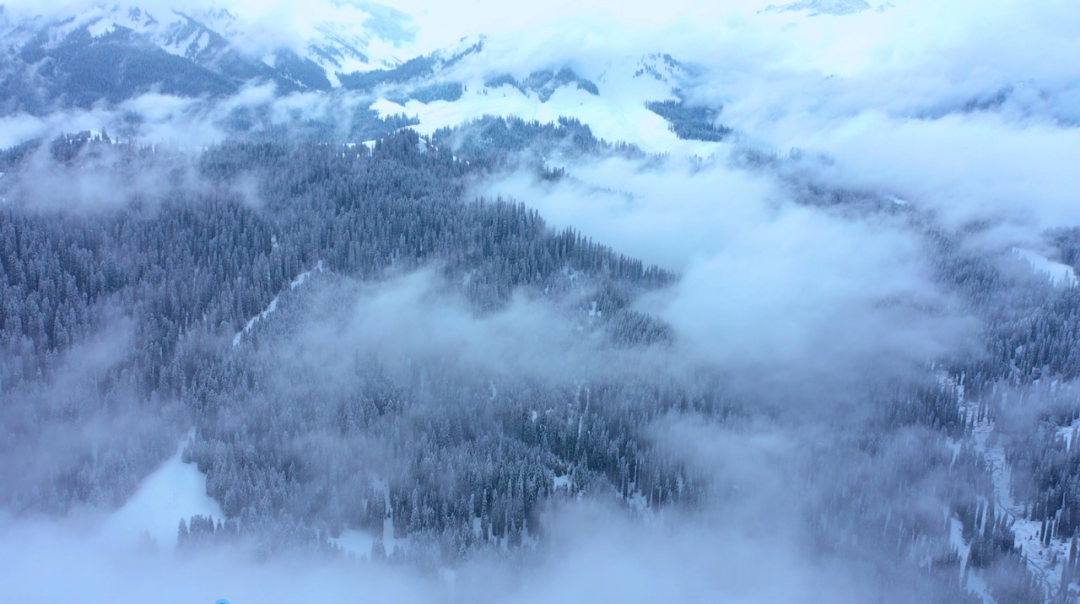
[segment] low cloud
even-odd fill
[[[671,530],[611,519],[618,511],[585,508],[563,518],[564,538],[558,556],[514,579],[500,563],[479,563],[456,570],[453,582],[382,564],[350,563],[340,560],[277,560],[259,564],[238,552],[225,550],[182,557],[103,550],[83,528],[30,523],[1,528],[0,560],[8,571],[7,593],[16,599],[41,601],[102,600],[119,603],[152,601],[176,604],[213,601],[282,603],[313,599],[334,601],[355,598],[401,602],[440,602],[481,601],[526,604],[534,602],[588,602],[615,597],[630,602],[647,602],[671,598],[684,602],[715,602],[717,597],[764,604],[795,602],[849,602],[858,593],[843,573],[825,571],[793,556],[784,543],[758,541],[730,528],[722,530],[690,524]],[[66,577],[64,581],[39,581],[43,574]]]
[[[509,194],[525,200],[560,227],[571,225],[623,252],[682,273],[679,282],[670,289],[645,297],[637,307],[672,324],[688,358],[730,371],[736,380],[779,382],[790,386],[802,381],[838,384],[859,380],[871,367],[902,373],[970,344],[979,324],[963,314],[934,275],[926,242],[905,213],[883,211],[854,215],[797,203],[797,192],[771,174],[733,167],[720,157],[703,167],[674,160],[659,164],[618,159],[566,165],[571,177],[555,184],[537,183],[525,173],[485,182],[478,190],[486,195]]]
[[[1080,224],[1080,206],[1077,202],[1080,180],[1070,162],[1080,151],[1080,130],[1062,127],[1038,118],[1012,120],[1001,114],[951,115],[933,120],[897,119],[878,113],[864,113],[818,138],[814,146],[835,157],[835,163],[824,171],[827,181],[839,186],[885,191],[935,211],[947,226],[957,228],[974,221],[987,220],[1009,226],[1026,228],[1032,234],[1050,227]]]

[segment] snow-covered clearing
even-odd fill
[[[1073,267],[1053,261],[1034,251],[1018,248],[1013,248],[1013,252],[1029,263],[1036,273],[1047,276],[1055,286],[1078,286],[1078,280]]]
[[[180,520],[196,515],[210,516],[216,520],[225,518],[220,505],[206,494],[206,476],[199,471],[196,465],[182,462],[182,454],[188,440],[186,437],[180,444],[175,454],[145,479],[131,499],[105,521],[102,531],[105,539],[121,544],[136,545],[146,532],[160,546],[170,550],[176,546]]]
[[[381,536],[387,556],[392,556],[396,550],[404,553],[410,544],[407,537],[399,539],[394,537],[393,519],[391,515],[384,519],[381,535],[375,535],[365,531],[351,529],[343,531],[340,536],[331,540],[346,552],[358,558],[370,559],[372,549],[377,537]],[[389,497],[389,487],[386,481],[376,479],[373,486],[385,499],[386,509],[392,509]]]
[[[377,536],[365,531],[350,529],[342,532],[340,536],[330,540],[338,545],[347,553],[352,554],[358,559],[369,559]],[[384,520],[381,536],[387,556],[392,556],[396,550],[403,553],[407,550],[409,543],[408,538],[394,538],[393,519],[389,517]]]

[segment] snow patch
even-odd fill
[[[597,301],[591,301],[591,307],[589,311],[588,310],[588,315],[590,318],[594,318],[598,317],[602,315],[602,311],[597,309]]]
[[[986,604],[996,604],[996,602],[989,592],[989,587],[978,572],[973,572],[968,575],[967,581],[965,587],[970,591],[974,593]]]
[[[250,331],[258,322],[264,319],[276,310],[281,295],[277,295],[269,304],[266,309],[250,319],[242,330],[235,335],[232,344],[233,347],[238,347],[244,335]],[[290,291],[295,289],[300,286],[314,273],[323,271],[323,262],[319,261],[314,269],[302,273],[293,280],[290,284]]]
[[[206,49],[210,42],[210,34],[204,31],[200,34],[195,42],[191,53],[196,56]]]
[[[397,552],[404,553],[408,550],[409,544],[409,538],[405,537],[400,539],[394,537],[393,517],[388,517],[384,519],[383,534],[383,541],[386,552],[388,556],[392,556]]]
[[[961,565],[960,572],[962,576],[966,567],[970,552],[970,545],[965,542],[962,536],[963,524],[958,518],[950,518],[950,545],[958,550],[961,560]],[[948,508],[945,512],[948,513]]]
[[[1056,437],[1064,442],[1066,447],[1066,451],[1071,450],[1071,446],[1077,438],[1078,430],[1080,430],[1080,419],[1076,419],[1066,426],[1059,426],[1056,432]]]

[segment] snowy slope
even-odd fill
[[[370,559],[373,546],[377,540],[382,540],[386,556],[390,556],[396,552],[403,553],[409,548],[409,538],[396,539],[394,535],[393,520],[392,516],[387,516],[384,520],[381,532],[377,535],[364,531],[352,529],[343,531],[339,537],[330,540],[341,547],[343,551],[354,556],[358,559]],[[392,510],[389,487],[386,481],[376,479],[373,485],[376,491],[382,494],[387,510]]]
[[[461,81],[464,88],[462,96],[455,101],[437,100],[426,103],[416,100],[397,102],[381,96],[371,107],[383,117],[400,114],[418,118],[420,123],[415,129],[425,136],[441,128],[455,126],[487,115],[502,117],[514,116],[544,123],[554,122],[560,117],[575,118],[589,126],[597,137],[610,141],[621,141],[637,145],[648,153],[666,153],[675,156],[692,156],[707,157],[716,153],[720,143],[679,139],[670,129],[667,120],[645,107],[648,101],[678,101],[677,91],[689,85],[690,72],[665,55],[651,55],[640,58],[627,58],[614,63],[602,73],[581,75],[596,83],[597,95],[576,84],[563,85],[549,92],[540,93],[506,82],[492,85],[493,78],[464,75],[482,72],[484,57],[482,52],[467,57],[459,64],[437,75],[439,79]]]
[[[972,436],[976,450],[984,454],[990,466],[993,479],[995,502],[997,509],[1005,513],[1010,527],[1014,532],[1017,545],[1026,557],[1030,569],[1051,594],[1055,592],[1060,581],[1061,569],[1068,557],[1069,542],[1058,539],[1052,539],[1049,546],[1044,546],[1039,536],[1041,522],[1025,518],[1024,507],[1014,502],[1011,493],[1011,467],[1007,461],[1003,445],[990,438],[995,424],[987,419],[975,426]],[[975,417],[977,404],[971,404],[964,410],[970,417]]]
[[[145,9],[133,4],[98,5],[76,14],[64,14],[50,18],[40,17],[12,24],[0,30],[1,46],[7,50],[18,49],[39,35],[44,36],[46,47],[59,45],[81,30],[86,30],[94,40],[130,31],[140,43],[148,43],[173,55],[185,58],[203,66],[212,66],[226,53],[232,51],[272,69],[277,67],[283,50],[293,52],[299,59],[323,70],[333,86],[340,85],[337,74],[397,67],[409,55],[393,42],[382,38],[377,31],[386,19],[386,15],[373,15],[358,8],[347,13],[355,18],[350,21],[337,20],[314,23],[310,33],[298,37],[276,38],[258,25],[226,10],[191,10],[180,4],[172,8]]]
[[[397,67],[409,57],[406,53],[387,42],[364,32],[362,27],[336,22],[326,22],[318,25],[316,30],[322,35],[307,39],[302,49],[303,55],[323,68],[334,87],[340,87],[341,83],[338,74],[344,74]]]
[[[14,98],[5,102],[16,111],[49,112],[54,101],[68,101],[86,109],[105,99],[114,104],[151,91],[184,98],[218,100],[238,99],[249,83],[274,83],[278,96],[345,88],[375,102],[372,108],[382,117],[401,114],[420,119],[417,128],[423,135],[485,116],[518,117],[550,124],[561,117],[575,118],[590,127],[595,135],[608,141],[634,144],[647,152],[704,158],[716,154],[720,143],[679,138],[672,130],[673,123],[645,106],[650,102],[683,103],[701,74],[665,54],[615,57],[588,72],[572,70],[568,64],[520,65],[515,73],[500,71],[506,49],[490,51],[483,36],[470,36],[449,47],[425,56],[409,56],[410,20],[405,14],[373,4],[360,2],[342,13],[352,19],[315,21],[297,29],[292,39],[276,39],[257,23],[225,10],[147,9],[125,4],[102,5],[68,17],[28,19],[0,36],[0,48],[10,57],[30,56],[20,68],[25,83],[15,88],[49,90],[48,98]],[[132,76],[122,70],[103,78],[99,89],[68,85],[89,67],[77,58],[86,53],[68,50],[73,47],[94,49],[117,64],[146,49],[172,56],[140,57],[154,66]],[[39,68],[51,62],[61,67],[57,73]],[[309,99],[299,103],[305,107],[313,106]]]
[[[40,33],[47,37],[46,47],[63,43],[68,36],[85,29],[95,40],[126,29],[171,54],[194,60],[207,56],[227,46],[228,42],[224,35],[212,27],[217,26],[224,32],[235,34],[237,30],[225,26],[232,24],[234,18],[226,11],[187,14],[180,11],[157,12],[152,13],[135,6],[115,5],[100,5],[68,17],[50,20],[41,18],[19,25],[19,32]],[[17,38],[5,38],[5,43],[17,43],[24,40]]]
[[[196,515],[210,516],[216,520],[224,519],[224,515],[218,503],[206,494],[206,476],[193,464],[182,463],[182,454],[187,442],[186,438],[179,446],[174,456],[169,459],[157,470],[145,479],[136,492],[128,502],[107,519],[103,528],[103,535],[107,540],[127,544],[137,543],[145,531],[160,546],[170,549],[176,546],[180,520]]]
[[[1053,261],[1038,253],[1027,249],[1013,248],[1013,252],[1028,263],[1036,273],[1047,277],[1055,286],[1075,286],[1079,283],[1073,267]]]

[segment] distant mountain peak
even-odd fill
[[[87,107],[102,99],[113,103],[153,89],[190,97],[227,93],[249,82],[274,82],[281,93],[309,90],[329,90],[342,85],[338,75],[398,68],[409,58],[397,45],[415,36],[414,25],[405,14],[371,2],[351,3],[354,18],[316,23],[300,37],[267,31],[226,8],[196,9],[156,6],[152,11],[136,4],[98,4],[82,10],[18,18],[7,11],[0,13],[0,67],[7,96],[0,98],[0,114],[24,111],[37,113],[71,105]],[[51,59],[46,69],[40,70],[42,60]],[[177,59],[165,59],[162,52]]]

